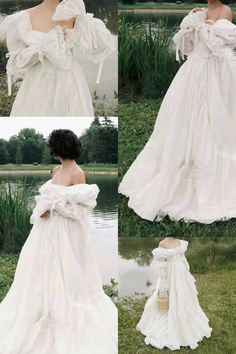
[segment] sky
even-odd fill
[[[9,117],[5,118],[0,118],[0,138],[7,140],[13,135],[17,135],[20,130],[24,128],[33,128],[39,133],[43,134],[45,138],[50,134],[52,130],[57,129],[69,129],[73,131],[76,135],[81,136],[84,131],[92,124],[93,118],[85,117],[13,117],[15,118]],[[115,116],[114,118],[109,118],[117,127],[118,123],[118,120]]]

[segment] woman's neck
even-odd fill
[[[64,159],[62,160],[61,161],[61,165],[63,169],[66,168],[71,167],[76,165],[76,164],[75,160]]]
[[[208,0],[208,9],[214,9],[222,5],[221,1],[219,0]]]
[[[58,5],[60,1],[58,0],[44,0],[41,5],[46,9],[50,11],[55,11],[55,9]]]

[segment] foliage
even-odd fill
[[[215,222],[211,224],[187,223],[179,221],[172,221],[166,218],[157,223],[144,220],[135,214],[127,205],[127,199],[123,196],[119,196],[119,236],[147,236],[162,237],[170,235],[174,235],[177,237],[186,237],[195,236],[214,237],[235,236],[236,219],[232,219],[226,222],[224,221]],[[119,104],[119,175],[121,179],[124,174],[147,142],[153,130],[160,102],[156,100],[145,100],[141,102],[126,104]]]
[[[127,21],[125,15],[121,15],[119,21],[119,94],[121,99],[128,100],[141,96],[145,98],[155,98],[162,97],[165,93],[178,69],[179,65],[176,61],[172,43],[173,29],[169,29],[163,21],[156,23],[134,23]]]
[[[94,163],[113,164],[117,163],[118,146],[117,142],[118,136],[118,130],[108,118],[100,119],[95,117],[94,121],[81,137],[81,141],[83,148],[83,153],[78,162],[83,164],[87,163]],[[0,140],[0,164],[14,163],[21,164],[31,164],[35,162],[40,163],[49,164],[54,162],[47,146],[47,142],[43,136],[43,135],[30,128],[24,128],[17,135],[10,137],[9,141]]]
[[[11,252],[15,253],[19,251],[22,247],[30,230],[31,226],[29,222],[31,211],[29,207],[29,200],[31,196],[30,189],[26,187],[25,183],[17,184],[11,184],[10,182],[7,184],[3,182],[0,186],[0,251]]]
[[[103,288],[106,294],[107,295],[114,301],[112,302],[117,302],[118,300],[118,283],[113,279],[112,278],[110,284],[107,284],[103,286]]]
[[[9,158],[9,154],[7,149],[6,142],[4,139],[0,139],[0,164],[5,164],[7,163]]]
[[[101,122],[100,118],[95,118],[89,129],[88,128],[80,139],[82,144],[83,152],[80,161],[83,162],[94,162],[99,163],[103,162],[110,163],[117,163],[117,153],[118,145],[117,141],[118,137],[118,132],[117,128],[113,125],[112,121],[106,118]]]

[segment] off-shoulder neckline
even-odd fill
[[[57,184],[52,182],[52,179],[51,179],[46,182],[47,184],[47,182],[54,186],[68,188],[80,186],[85,185],[91,185],[86,183],[81,183],[68,186]]]
[[[158,246],[158,249],[167,251],[171,251],[176,250],[180,248],[181,248],[184,243],[188,243],[188,241],[184,240],[182,240],[178,239],[179,243],[179,245],[173,248],[165,248]]]
[[[169,250],[174,250],[180,247],[181,245],[181,241],[183,240],[177,239],[178,243],[179,242],[178,246],[171,248],[166,248],[159,246],[160,249]]]

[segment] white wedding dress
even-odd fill
[[[236,26],[227,20],[207,21],[207,11],[200,11],[186,16],[182,21],[179,32],[174,36],[177,50],[177,60],[180,54],[187,57],[186,62],[182,65],[170,86],[161,105],[154,130],[149,140],[144,148],[133,163],[121,182],[119,192],[129,197],[129,206],[140,216],[145,219],[158,221],[166,215],[175,220],[194,221],[207,224],[219,220],[225,220],[236,217],[236,190],[235,186],[236,166],[236,101],[235,97],[236,87],[236,57],[233,49],[236,44]]]
[[[179,246],[172,249],[166,249],[159,247],[153,250],[154,259],[157,261],[158,277],[156,289],[153,294],[148,300],[145,306],[143,314],[137,327],[145,336],[145,343],[160,349],[167,347],[172,350],[178,350],[182,346],[188,346],[192,349],[195,349],[200,341],[205,337],[210,338],[212,329],[209,326],[208,319],[202,310],[199,304],[195,284],[195,280],[189,270],[189,265],[186,259],[185,255],[188,245],[187,241],[180,240]],[[160,311],[157,305],[158,291],[169,290],[169,310],[165,312]]]
[[[17,267],[14,281],[6,297],[0,305],[0,354],[117,354],[117,311],[115,305],[103,291],[97,264],[90,241],[89,233],[90,215],[92,210],[96,205],[96,198],[99,190],[96,185],[83,184],[66,187],[53,184],[51,179],[40,188],[40,195],[36,197],[36,206],[31,217],[31,221],[34,225],[21,253]],[[51,210],[51,216],[46,219],[39,217],[47,210]]]
[[[9,52],[8,57],[7,70],[9,95],[11,95],[12,82],[16,81],[20,78],[24,78],[22,82],[11,111],[11,116],[94,116],[91,94],[87,82],[76,55],[76,50],[90,61],[94,63],[100,63],[98,72],[97,83],[99,83],[104,60],[114,51],[114,38],[101,20],[94,18],[92,14],[86,12],[83,0],[63,0],[57,7],[53,17],[56,22],[76,18],[74,28],[66,30],[65,36],[61,27],[57,26],[46,33],[35,30],[32,27],[30,16],[26,10],[6,17],[0,25],[0,40],[6,40]]]

